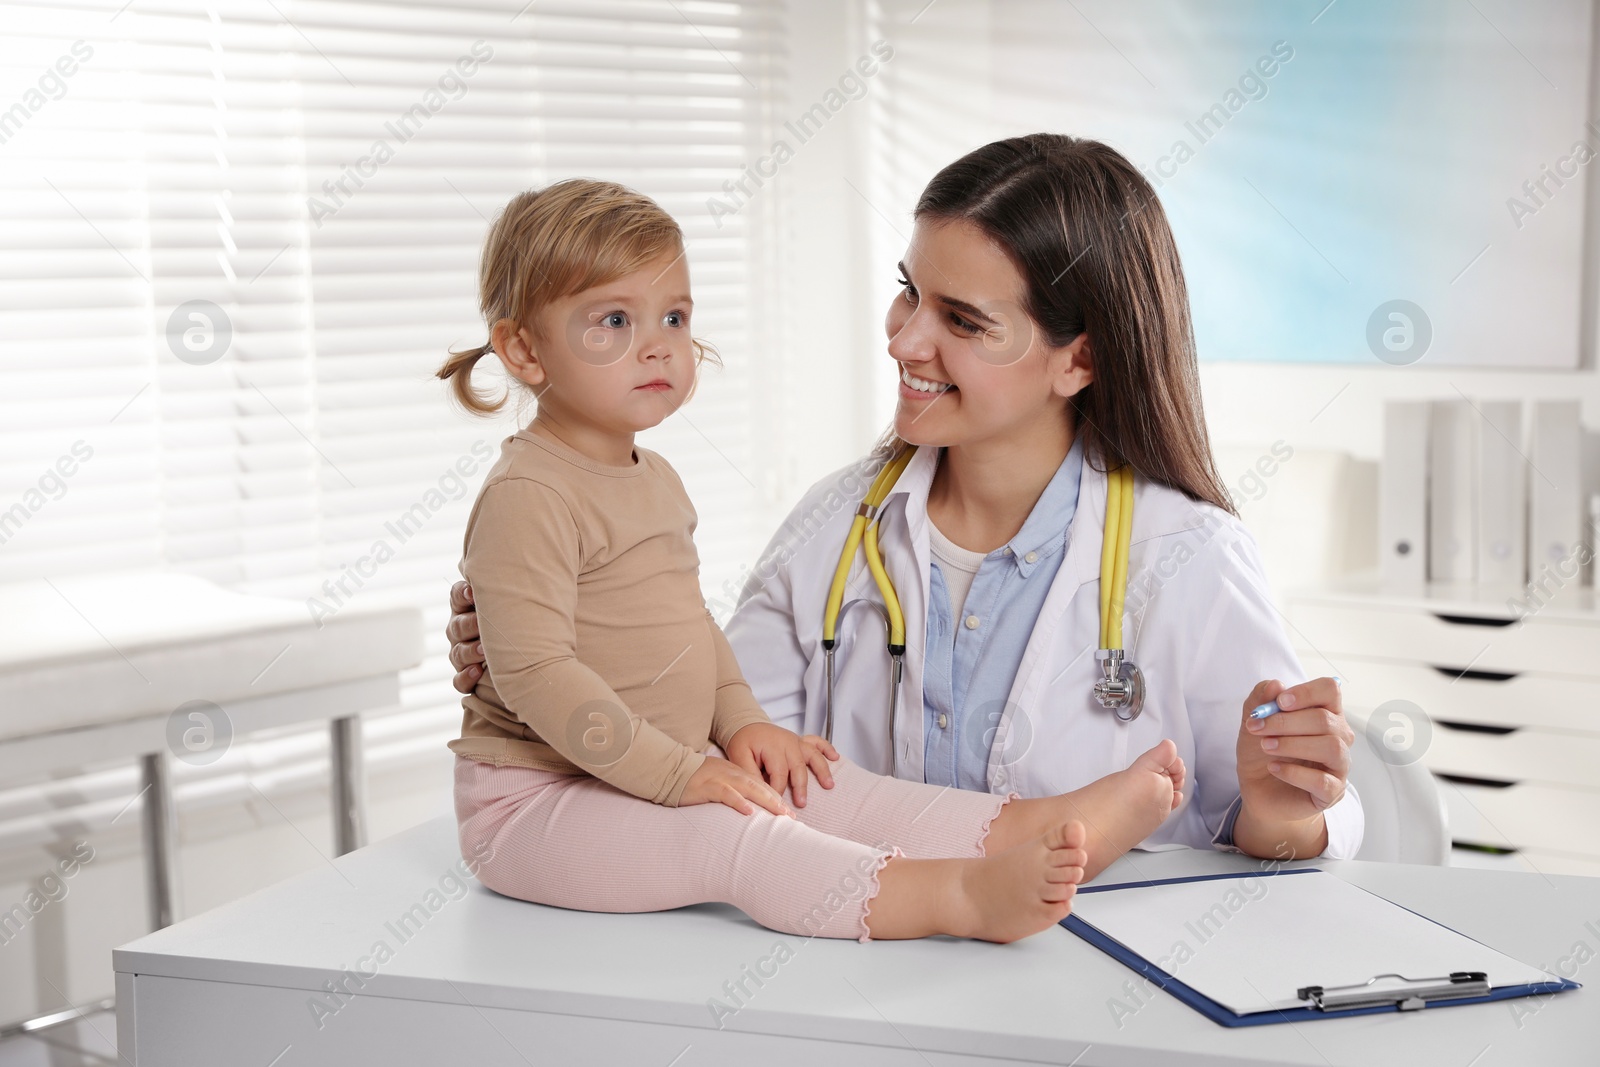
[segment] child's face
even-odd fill
[[[695,375],[690,319],[692,303],[687,262],[680,252],[666,252],[636,272],[551,303],[539,317],[544,342],[534,348],[543,381],[518,374],[535,387],[541,410],[554,410],[611,433],[628,434],[657,425],[683,403]]]

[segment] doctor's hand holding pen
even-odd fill
[[[1244,702],[1236,755],[1242,805],[1233,833],[1234,844],[1253,855],[1288,858],[1320,855],[1328,841],[1323,811],[1345,795],[1354,733],[1343,714],[1339,679],[1323,677],[1286,688],[1276,680],[1261,681]]]

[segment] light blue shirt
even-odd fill
[[[984,556],[973,579],[958,624],[939,562],[930,559],[930,591],[924,676],[925,747],[923,776],[928,783],[988,792],[987,765],[1002,712],[1033,629],[1064,557],[1081,481],[1082,449],[1079,437],[1048,484],[1019,532],[1006,544]],[[1212,843],[1228,851],[1238,851],[1231,837],[1241,805],[1236,798]],[[1027,738],[1019,733],[1006,740],[1018,757],[1026,747]]]
[[[923,687],[925,720],[924,776],[926,782],[988,793],[987,766],[1000,718],[1029,639],[1064,557],[1070,525],[1076,510],[1082,467],[1082,438],[1077,439],[1013,539],[983,557],[957,618],[939,562],[930,559],[930,590]],[[1007,742],[1019,756],[1027,740],[1018,734]]]

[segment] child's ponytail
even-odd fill
[[[447,359],[436,373],[438,379],[450,382],[454,399],[471,413],[482,415],[493,415],[503,407],[509,395],[509,391],[496,396],[473,386],[471,380],[473,368],[482,357],[493,353],[492,342],[477,347],[461,350],[449,350]]]

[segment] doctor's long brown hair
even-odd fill
[[[1090,335],[1093,382],[1069,400],[1086,452],[1114,468],[1125,461],[1140,475],[1237,514],[1213,459],[1203,415],[1189,305],[1179,256],[1167,219],[1153,189],[1132,163],[1104,143],[1058,134],[1038,133],[989,143],[941,169],[924,190],[913,213],[916,219],[969,221],[999,245],[1017,267],[1025,282],[1024,308],[1051,345],[1060,347],[1086,331]],[[891,427],[877,447],[892,453],[903,445]]]

